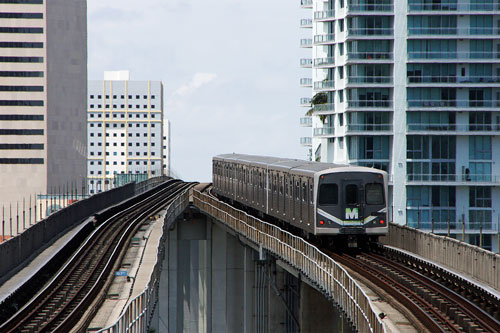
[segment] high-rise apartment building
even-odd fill
[[[394,222],[444,234],[498,251],[500,208],[500,1],[493,0],[302,0],[302,7],[309,8],[313,38],[310,43],[302,42],[312,49],[311,60],[302,60],[301,65],[312,67],[312,117],[309,121],[312,126],[312,157],[319,161],[355,164],[385,169],[390,175],[390,213]]]
[[[163,149],[164,141],[169,142],[164,136],[163,123],[163,86],[161,81],[138,81],[130,80],[128,71],[120,72],[105,72],[104,81],[89,81],[88,94],[88,185],[90,194],[100,192],[111,188],[129,178],[140,180],[140,177],[147,178],[164,174],[164,157],[169,149]]]
[[[85,0],[0,0],[0,205],[7,207],[28,199],[36,194],[54,193],[58,188],[81,187],[86,178],[86,98],[87,76],[87,9]]]

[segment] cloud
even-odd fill
[[[217,75],[214,73],[196,73],[188,84],[185,84],[178,88],[173,94],[175,96],[184,96],[193,93],[194,91],[216,79]]]

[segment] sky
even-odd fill
[[[311,57],[308,50],[298,48],[300,38],[310,37],[310,30],[299,29],[299,20],[311,14],[300,8],[300,0],[141,0],[88,0],[88,76],[90,80],[102,80],[105,70],[130,70],[131,80],[161,80],[164,85],[164,116],[171,121],[171,170],[185,181],[211,181],[211,157],[225,153],[238,153],[306,159],[309,151],[298,143],[300,136],[310,136],[310,128],[299,127],[299,119],[308,110],[299,106],[300,97],[311,97],[310,89],[299,87],[299,77],[311,77],[311,73],[299,67],[299,58]]]

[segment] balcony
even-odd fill
[[[326,58],[315,58],[314,61],[314,67],[321,68],[334,67],[335,63],[335,58],[333,57],[328,57]]]
[[[329,34],[325,34],[315,35],[314,38],[314,44],[319,45],[331,43],[334,43],[335,39],[335,34],[331,33]]]
[[[489,36],[492,38],[498,38],[499,32],[499,28],[488,27],[440,27],[436,28],[424,27],[413,27],[408,29],[408,36],[420,36],[424,35],[435,36],[460,36],[461,39],[464,36],[478,36],[485,37]]]
[[[304,8],[312,8],[313,4],[313,0],[301,0],[301,7]]]
[[[302,78],[301,77],[300,82],[301,87],[312,87],[312,79],[310,78]]]
[[[457,183],[461,185],[484,185],[499,186],[500,182],[500,176],[496,175],[475,174],[475,175],[470,174],[466,175],[446,174],[407,174],[407,183],[428,183],[432,185],[438,182],[443,183]]]
[[[348,27],[346,36],[349,37],[365,37],[382,36],[386,36],[393,37],[395,31],[391,28],[349,28]]]
[[[350,84],[392,84],[393,80],[392,76],[348,76],[347,79],[347,83]]]
[[[484,124],[423,124],[407,124],[407,132],[452,132],[450,133],[441,133],[444,134],[452,134],[454,135],[462,133],[465,135],[482,135],[489,134],[500,131],[500,125]]]
[[[350,109],[381,108],[391,108],[392,110],[392,104],[393,106],[392,100],[384,99],[382,100],[351,100],[347,101],[347,108]]]
[[[311,100],[313,99],[309,98],[301,98],[300,100],[300,104],[301,106],[310,107],[311,105]]]
[[[500,7],[498,3],[487,2],[475,3],[461,3],[451,2],[449,3],[437,3],[415,4],[408,4],[410,12],[415,11],[443,11],[447,12],[452,11],[475,12],[488,11],[499,11]]]
[[[300,120],[300,126],[305,127],[312,127],[312,117],[308,116],[306,117],[301,117]]]
[[[314,90],[319,90],[317,91],[326,90],[333,90],[335,86],[335,84],[334,80],[325,80],[323,81],[318,81],[314,82]]]
[[[300,47],[303,48],[312,48],[312,44],[313,45],[312,39],[301,39],[300,42]]]
[[[366,60],[369,62],[380,60],[385,60],[383,61],[392,60],[393,58],[393,53],[389,51],[387,52],[347,52],[347,60]]]
[[[496,108],[500,106],[500,101],[486,100],[408,100],[407,103],[408,108]]]
[[[500,60],[500,53],[492,51],[479,51],[467,52],[445,51],[440,52],[414,51],[408,51],[408,59],[411,60],[420,59],[418,60],[425,59],[434,60],[443,59],[454,60],[452,59],[461,60],[479,61],[477,62],[492,60],[496,62]]]
[[[429,83],[445,83],[448,85],[449,83],[468,84],[478,84],[482,86],[488,84],[494,83],[499,84],[500,82],[500,77],[496,76],[486,75],[488,76],[408,76],[407,80],[409,84],[414,84],[425,83],[426,85]]]
[[[307,58],[303,58],[301,59],[300,60],[300,67],[305,68],[312,68],[312,59]]]
[[[333,10],[327,10],[323,11],[315,11],[314,14],[314,20],[319,21],[325,21],[336,18],[335,17],[335,11]]]
[[[300,27],[303,28],[312,28],[312,19],[301,19],[300,22]]]
[[[333,137],[335,133],[335,131],[334,127],[324,127],[322,128],[315,128],[313,129],[313,133],[314,137]]]
[[[393,126],[392,124],[349,124],[347,125],[346,126],[346,133],[349,134],[361,134],[365,135],[371,133],[376,135],[385,134],[380,132],[384,132],[387,134],[392,134]]]
[[[313,106],[313,111],[315,115],[322,115],[331,114],[335,112],[334,109],[334,105],[333,103],[329,103],[327,104],[318,104]]]
[[[361,14],[365,13],[369,15],[375,14],[372,12],[382,12],[386,13],[389,12],[393,12],[394,8],[393,9],[393,4],[348,4],[347,9],[347,13],[354,13]]]
[[[300,140],[300,144],[303,146],[312,146],[312,138],[310,137],[301,137]]]

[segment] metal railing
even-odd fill
[[[496,184],[500,183],[500,176],[496,175],[486,174],[466,174],[462,175],[450,174],[407,174],[407,182],[432,182],[436,181],[443,182],[462,182],[475,183]]]
[[[303,106],[310,106],[311,104],[311,100],[313,99],[305,97],[300,99],[300,104]]]
[[[359,84],[382,83],[392,83],[393,81],[393,77],[391,76],[348,76],[347,79],[347,83],[355,84]]]
[[[392,131],[394,125],[390,124],[348,124],[346,127],[346,132],[377,132],[388,131]]]
[[[300,140],[300,144],[304,146],[311,146],[312,144],[312,138],[310,137],[301,137]]]
[[[318,104],[313,106],[313,112],[318,113],[326,112],[331,113],[333,113],[335,104],[333,103],[329,103],[325,104]]]
[[[354,279],[338,264],[317,248],[302,239],[287,232],[274,225],[262,221],[198,191],[194,191],[193,195],[194,205],[202,211],[224,224],[259,247],[268,251],[301,272],[303,276],[315,283],[326,296],[332,298],[352,321],[358,332],[385,332],[385,327],[373,308],[368,297]]]
[[[393,5],[391,4],[348,4],[347,9],[348,12],[369,12],[376,11],[389,12],[393,11]]]
[[[312,125],[312,117],[308,116],[309,117],[301,117],[300,120],[300,125],[304,127],[311,127]]]
[[[335,81],[333,80],[326,80],[322,81],[318,81],[314,82],[314,88],[315,90],[319,90],[334,89],[335,85]]]
[[[495,125],[493,124],[426,124],[420,123],[418,124],[407,124],[407,132],[422,131],[441,131],[464,132],[500,132],[500,124]]]
[[[122,312],[118,320],[112,325],[96,332],[116,333],[119,332],[148,332],[151,322],[153,313],[158,302],[158,294],[160,277],[162,269],[162,264],[165,254],[163,245],[166,241],[169,226],[173,223],[178,216],[185,210],[189,203],[189,188],[176,198],[166,209],[166,216],[164,217],[163,232],[157,246],[156,261],[152,270],[151,276],[147,285],[143,291],[133,299],[129,301],[127,305]]]
[[[500,61],[500,53],[493,51],[470,51],[466,52],[462,51],[443,51],[439,52],[433,51],[408,51],[408,59],[455,59],[478,60],[491,60]]]
[[[419,4],[409,3],[409,11],[496,11],[500,9],[500,6],[498,2],[469,3],[457,3],[456,1],[448,3],[443,1],[443,3],[433,3]]]
[[[466,243],[457,240],[408,227],[392,223],[389,226],[389,233],[385,236],[378,239],[385,244],[411,252],[432,261],[443,265],[482,282],[495,289],[500,291],[500,255]]]
[[[347,52],[347,59],[350,60],[392,60],[393,58],[393,53],[391,52],[361,52],[349,51],[351,52]]]
[[[300,22],[300,26],[303,27],[312,27],[312,19],[301,19]]]
[[[305,7],[307,8],[312,6],[313,4],[313,0],[301,0],[301,7]]]
[[[408,27],[408,35],[450,35],[454,36],[459,35],[470,36],[481,35],[485,35],[498,36],[500,31],[499,28],[493,27],[438,27],[434,28],[430,27]]]
[[[325,127],[321,128],[314,128],[313,131],[313,135],[316,137],[321,137],[334,136],[335,132],[335,128],[333,127]]]
[[[300,81],[300,85],[302,86],[311,87],[312,85],[312,78],[301,78]]]
[[[333,10],[326,10],[322,11],[315,11],[314,14],[314,19],[317,20],[323,20],[330,19],[335,17],[335,11]]]
[[[315,58],[314,61],[314,66],[317,67],[326,66],[330,66],[335,64],[335,58],[333,57],[328,57],[324,58]]]
[[[347,36],[391,36],[394,34],[394,30],[391,28],[348,28],[347,31]]]
[[[324,34],[314,35],[314,42],[315,44],[330,43],[335,41],[335,34],[331,33],[329,34]]]
[[[300,66],[303,67],[312,67],[312,59],[308,58],[303,58],[301,59],[300,60]]]
[[[392,107],[392,100],[348,100],[347,103],[347,108],[387,108]]]
[[[489,75],[481,76],[456,76],[454,75],[446,76],[407,76],[408,83],[462,83],[466,84],[469,83],[473,84],[478,83],[500,83],[500,77],[496,76]]]
[[[460,107],[458,108],[469,107],[489,108],[493,107],[500,106],[500,101],[488,100],[459,100],[453,99],[449,100],[439,99],[433,100],[408,100],[407,105],[409,108],[414,107]]]
[[[312,39],[300,39],[300,46],[303,47],[312,47],[313,41],[312,43]]]

